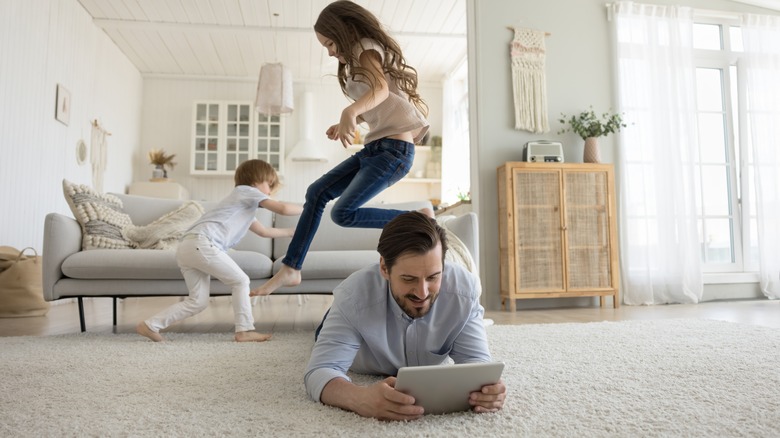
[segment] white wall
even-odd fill
[[[136,181],[146,181],[151,177],[152,167],[148,162],[146,154],[151,148],[162,148],[168,153],[176,153],[176,167],[167,175],[186,188],[194,200],[219,200],[233,188],[233,176],[190,176],[189,171],[193,102],[200,100],[229,100],[254,101],[257,83],[242,81],[218,81],[162,78],[147,78],[144,83],[141,147],[134,158],[134,176]],[[306,189],[313,181],[349,155],[337,142],[328,140],[325,135],[327,128],[338,121],[342,110],[349,102],[343,95],[334,78],[326,77],[320,82],[294,82],[295,108],[300,109],[302,93],[309,90],[313,96],[312,126],[311,131],[314,140],[319,142],[331,159],[326,163],[319,163],[286,161],[282,188],[274,195],[277,199],[302,203]],[[431,131],[441,136],[441,85],[421,84],[420,89],[421,95],[427,100],[431,110]],[[303,111],[294,110],[291,114],[283,115],[285,122],[285,145],[288,154],[301,137],[301,124]],[[397,193],[396,198],[387,200],[392,203],[405,193]],[[420,196],[412,192],[408,196]]]
[[[62,178],[83,184],[91,184],[92,177],[90,165],[78,166],[76,159],[76,143],[80,138],[90,145],[91,120],[98,119],[112,134],[108,141],[108,155],[104,186],[105,191],[121,191],[132,178],[131,158],[139,144],[142,79],[137,70],[102,31],[92,24],[91,19],[76,0],[1,0],[0,5],[0,144],[0,209],[0,244],[22,248],[31,246],[42,252],[43,225],[45,214],[55,211],[71,215],[62,193]],[[72,104],[69,126],[65,126],[54,118],[56,86],[59,82],[71,92]]]
[[[482,279],[487,308],[496,309],[500,308],[499,281],[498,218],[496,168],[505,162],[522,160],[522,145],[531,140],[546,139],[561,141],[564,145],[565,161],[582,162],[582,141],[573,134],[556,135],[562,126],[556,121],[560,114],[578,112],[592,105],[597,113],[615,107],[609,28],[604,0],[589,0],[503,1],[498,8],[495,1],[469,0],[469,12],[472,12],[469,43],[471,84],[472,121],[476,119],[476,126],[472,126],[472,174],[477,176],[472,185],[475,206],[480,214],[480,232]],[[543,135],[514,130],[513,108],[509,46],[514,34],[506,26],[535,28],[551,33],[546,39],[546,72],[550,133]],[[766,10],[742,5],[725,0],[648,0],[643,3],[684,5],[711,10],[771,13]],[[593,305],[595,298],[550,300],[528,300],[518,303],[519,307],[583,305]],[[600,139],[602,162],[614,162],[614,136]]]

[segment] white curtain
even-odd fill
[[[443,106],[446,110],[442,114],[442,136],[443,140],[442,155],[442,201],[451,205],[458,202],[458,194],[466,194],[470,192],[470,151],[468,113],[468,87],[467,64],[465,61],[443,81]]]
[[[746,75],[748,124],[750,129],[750,143],[755,172],[754,176],[759,248],[760,284],[761,289],[766,296],[775,299],[780,298],[780,16],[744,15],[741,23],[745,56],[744,66]]]
[[[642,305],[672,303],[697,303],[704,292],[696,213],[694,153],[697,133],[695,73],[692,48],[693,11],[686,7],[638,4],[631,2],[619,2],[612,5],[610,12],[615,47],[618,106],[631,126],[618,137],[617,155],[621,262],[623,302],[627,305]]]

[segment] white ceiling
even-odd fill
[[[144,76],[256,80],[261,66],[267,62],[281,62],[291,69],[296,80],[316,80],[336,72],[336,62],[317,41],[312,26],[319,13],[332,0],[78,0],[98,27],[102,28]],[[466,0],[354,0],[375,14],[401,45],[408,63],[417,69],[421,82],[439,82],[444,75],[458,65],[466,57]]]
[[[765,8],[777,11],[780,11],[780,0],[732,0],[737,2]]]

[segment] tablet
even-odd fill
[[[398,371],[395,389],[413,396],[416,404],[425,408],[425,414],[441,414],[469,410],[471,406],[468,401],[470,392],[480,391],[482,386],[497,383],[500,379],[504,366],[503,362],[452,364],[429,366],[403,367]]]

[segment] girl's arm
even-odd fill
[[[302,207],[301,205],[278,201],[273,199],[267,199],[260,202],[259,206],[260,206],[274,213],[287,216],[300,215],[302,212]]]
[[[360,55],[359,61],[361,66],[373,74],[376,81],[372,89],[370,89],[362,96],[343,110],[341,116],[339,124],[329,128],[326,134],[332,140],[339,140],[345,148],[352,143],[357,125],[357,120],[360,115],[376,107],[389,97],[389,88],[383,72],[380,55],[374,50],[365,50]]]
[[[259,236],[268,238],[287,237],[292,237],[294,233],[294,228],[279,228],[267,227],[263,226],[260,222],[255,220],[250,224],[249,230],[253,232]]]

